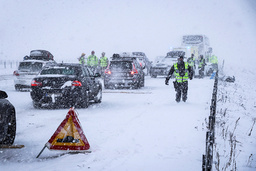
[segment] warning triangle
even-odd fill
[[[51,150],[61,150],[78,151],[82,151],[87,150],[91,147],[90,146],[84,134],[82,129],[78,118],[74,110],[74,108],[71,108],[67,114],[66,117],[59,126],[48,142],[46,143],[46,147]]]

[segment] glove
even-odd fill
[[[194,79],[192,78],[194,77],[189,77],[190,80]]]
[[[168,84],[169,80],[170,79],[166,78],[165,83],[167,85],[169,85],[169,82]]]

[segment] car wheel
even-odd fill
[[[95,103],[101,103],[102,97],[102,88],[100,87],[98,92],[96,96],[94,98]]]
[[[154,74],[151,75],[152,78],[156,78],[158,76]]]
[[[8,109],[7,113],[10,117],[10,119],[8,125],[7,134],[5,138],[1,143],[0,141],[0,144],[8,145],[12,145],[14,142],[15,137],[16,133],[16,121],[15,110],[13,109],[9,110]]]
[[[15,90],[18,91],[20,91],[21,90],[20,85],[15,84],[17,85],[15,85]]]
[[[141,81],[141,83],[140,87],[144,87],[144,83],[145,81],[144,76]]]
[[[33,101],[33,107],[37,109],[41,108],[41,103],[40,103]]]

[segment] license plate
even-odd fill
[[[47,92],[46,97],[61,97],[63,95],[60,93],[48,93]]]

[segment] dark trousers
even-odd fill
[[[176,94],[176,101],[179,102],[180,102],[182,96],[182,100],[185,102],[187,99],[188,83],[188,81],[186,81],[181,83],[176,82],[175,84],[176,84],[175,88]]]

